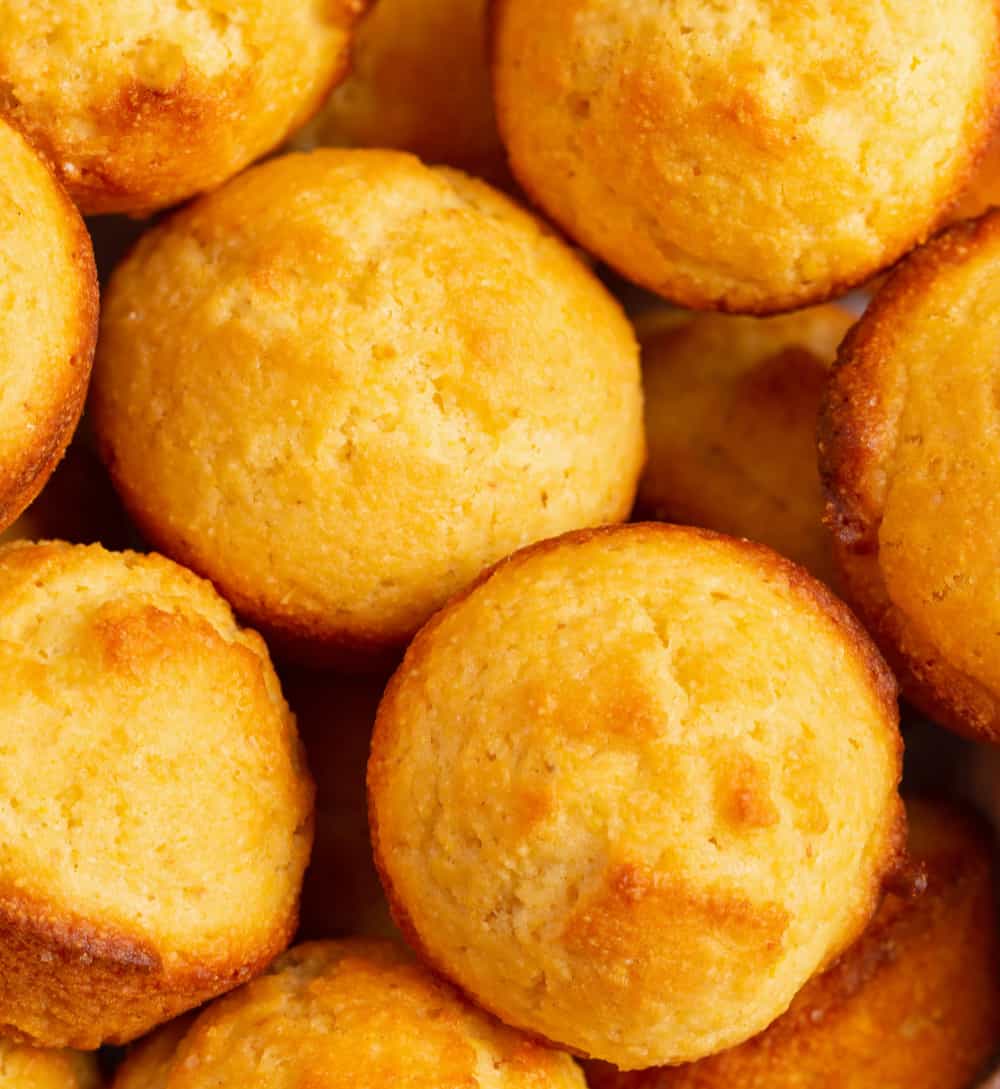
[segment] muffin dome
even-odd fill
[[[837,1089],[967,1089],[993,1055],[1000,1035],[1000,971],[990,843],[978,822],[947,805],[917,801],[908,803],[910,859],[925,869],[927,888],[914,898],[889,893],[864,936],[830,970],[810,981],[795,999],[789,1011],[761,1035],[739,1047],[690,1065],[624,1074],[608,1069],[591,1070],[588,1080],[593,1089],[829,1089],[834,1072]]]
[[[0,309],[4,315],[0,325],[0,530],[10,524],[37,495],[59,461],[81,415],[91,367],[97,328],[97,283],[90,240],[79,215],[42,162],[18,132],[0,118]]]
[[[12,544],[0,550],[0,831],[0,1018],[5,1032],[38,1044],[87,1048],[132,1039],[168,1018],[252,977],[285,947],[295,927],[296,901],[310,846],[312,787],[301,758],[295,729],[260,637],[237,627],[227,606],[206,583],[161,557],[106,553],[100,546]]]
[[[261,1089],[298,1089],[303,1086],[404,1086],[414,1089],[584,1089],[583,1075],[569,1057],[532,1042],[465,1002],[455,991],[412,962],[408,954],[387,942],[351,941],[304,944],[292,950],[265,976],[207,1009],[181,1037],[168,1025],[166,1038],[155,1036],[143,1043],[121,1068],[114,1089],[209,1089],[221,1085],[252,1085]]]
[[[14,1043],[0,1036],[0,1089],[98,1089],[100,1082],[95,1055],[61,1050],[39,1049]]]
[[[487,60],[486,0],[380,0],[359,29],[352,51],[351,73],[331,96],[315,120],[295,142],[301,146],[327,145],[396,148],[412,152],[429,163],[447,164],[496,181],[507,181],[506,157],[496,128]]]
[[[318,108],[328,90],[345,73],[351,32],[369,0],[141,0],[0,0],[0,105],[47,156],[83,212],[150,212],[217,185],[278,144]]]
[[[846,609],[805,573],[765,548],[689,528],[642,525],[579,533],[525,549],[439,613],[413,642],[379,709],[367,777],[375,853],[398,923],[426,958],[504,1020],[579,1052],[629,1068],[690,1060],[742,1041],[781,1014],[802,985],[860,934],[876,905],[883,876],[895,860],[903,816],[896,792],[901,750],[892,682],[874,649]]]
[[[829,519],[836,533],[835,550],[848,594],[898,673],[906,696],[935,720],[976,738],[1000,743],[1000,585],[995,574],[1000,563],[1000,433],[997,428],[1000,285],[996,272],[1000,254],[1000,212],[956,226],[907,260],[882,290],[845,344],[827,396],[821,439],[822,462],[830,498]]]
[[[821,0],[812,4],[749,0],[654,4],[620,0],[496,0],[494,20],[494,82],[499,125],[516,179],[572,237],[630,279],[688,307],[766,313],[821,300],[867,278],[925,238],[962,186],[987,137],[996,99],[1000,12],[993,0]]]
[[[524,544],[572,528],[623,519],[630,511],[643,452],[637,345],[618,305],[570,250],[531,216],[482,183],[395,152],[323,150],[276,160],[250,171],[147,234],[113,277],[105,306],[93,405],[98,440],[127,508],[156,546],[208,577],[285,651],[310,660],[364,665],[397,652],[435,609],[488,565]]]
[[[822,523],[824,499],[816,462],[816,430],[820,399],[836,349],[855,318],[846,310],[831,305],[764,320],[708,314],[652,325],[642,341],[646,429],[649,458],[640,482],[638,502],[641,511],[660,520],[696,525],[765,543],[829,583],[833,576],[830,538]]]

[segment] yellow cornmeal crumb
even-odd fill
[[[0,1089],[99,1089],[100,1081],[95,1055],[61,1050],[38,1049],[20,1045],[0,1037]]]
[[[576,527],[620,520],[629,514],[644,452],[637,344],[619,305],[570,249],[539,221],[485,184],[397,152],[327,149],[283,158],[253,169],[147,234],[118,269],[106,294],[92,405],[100,446],[130,512],[157,546],[213,580],[241,612],[297,655],[324,662],[397,651],[432,613],[487,566],[524,544]]]
[[[190,1028],[169,1026],[139,1046],[118,1073],[113,1089],[212,1089],[218,1085],[253,1086],[263,1089],[300,1089],[304,1086],[356,1086],[368,1089],[441,1089],[444,1085],[472,1089],[585,1089],[583,1074],[571,1058],[523,1037],[463,1000],[452,988],[417,965],[406,951],[389,943],[356,940],[301,944],[276,963],[266,976],[206,1009]]]
[[[0,0],[0,104],[50,159],[73,198],[85,212],[149,212],[221,183],[283,140],[318,108],[329,88],[345,73],[351,33],[368,0],[101,0]]]
[[[902,750],[892,680],[865,634],[842,605],[804,572],[761,546],[690,529],[651,524],[577,533],[524,550],[438,614],[416,637],[379,708],[368,775],[372,838],[387,894],[402,932],[433,964],[506,1022],[583,1053],[629,1069],[692,1060],[744,1041],[780,1015],[803,984],[859,935],[877,905],[882,878],[900,848],[902,809],[896,792]]]
[[[976,155],[988,138],[998,85],[1000,12],[993,0],[916,0],[888,3],[865,0],[677,0],[666,5],[658,0],[496,0],[494,20],[494,82],[499,125],[516,179],[573,238],[634,281],[688,307],[766,313],[819,301],[867,278],[924,239],[963,185]]]

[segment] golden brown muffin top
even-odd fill
[[[313,113],[334,81],[344,74],[351,32],[369,0],[65,0],[0,0],[0,108],[12,115],[50,159],[76,201],[87,212],[148,212],[220,183],[279,142]]]
[[[121,957],[154,970],[196,965],[202,972],[270,947],[282,935],[294,908],[311,841],[312,787],[302,761],[294,726],[260,636],[237,627],[230,609],[210,585],[162,557],[107,552],[99,546],[15,543],[0,549],[0,744],[0,917],[47,936],[52,951],[91,946],[95,958]]]
[[[330,145],[397,148],[415,153],[426,162],[453,166],[498,182],[508,181],[506,156],[496,129],[487,58],[486,0],[380,0],[360,27],[352,49],[351,73],[335,90],[317,117],[295,141],[298,146]]]
[[[416,636],[379,709],[368,776],[373,841],[390,902],[405,934],[438,967],[505,1020],[585,1053],[631,1067],[695,1058],[742,1040],[774,1020],[809,976],[856,938],[874,909],[882,877],[895,858],[902,814],[896,791],[901,753],[892,680],[859,625],[822,586],[766,548],[700,531],[650,524],[574,534],[523,550],[442,611]]]
[[[147,234],[114,276],[106,298],[93,402],[98,439],[131,515],[158,546],[214,580],[245,615],[313,656],[332,656],[345,647],[396,652],[428,616],[490,563],[523,544],[579,525],[621,520],[629,513],[643,453],[637,343],[619,306],[572,251],[538,220],[486,185],[397,152],[327,149],[272,161],[244,174]]]
[[[845,345],[827,398],[821,448],[830,501],[829,514],[848,591],[902,675],[906,693],[934,718],[978,737],[1000,739],[1000,590],[995,576],[1000,557],[1000,435],[997,427],[998,353],[1000,349],[1000,281],[995,274],[1000,254],[1000,213],[957,226],[909,258],[880,293]]]
[[[833,578],[830,537],[822,524],[824,500],[816,462],[816,428],[820,398],[837,346],[855,319],[847,310],[831,305],[768,319],[705,315],[679,318],[666,329],[655,319],[648,335],[641,330],[646,429],[649,457],[640,483],[638,503],[642,511],[661,520],[690,524],[760,541],[801,564],[829,585]]]
[[[584,1089],[583,1075],[570,1058],[531,1041],[468,1004],[453,989],[413,962],[409,954],[391,943],[356,940],[299,945],[278,961],[267,975],[208,1008],[179,1041],[173,1028],[141,1045],[120,1070],[114,1089],[206,1089],[218,1085],[251,1085],[265,1089],[358,1089]]]
[[[656,0],[498,0],[494,7],[494,81],[499,125],[516,179],[574,239],[640,284],[688,307],[766,313],[823,300],[869,277],[926,237],[949,202],[959,193],[986,139],[997,99],[1000,17],[995,0],[802,0],[681,0],[667,5]]]
[[[0,1036],[0,1089],[99,1089],[100,1081],[95,1054],[69,1051],[41,1049],[14,1044]]]
[[[942,803],[911,801],[907,804],[910,863],[922,868],[926,887],[918,896],[889,893],[863,937],[827,972],[810,981],[794,1000],[788,1012],[763,1033],[741,1046],[691,1065],[625,1074],[595,1067],[587,1077],[593,1089],[826,1089],[834,1076],[840,1089],[965,1089],[993,1055],[1000,1035],[1000,950],[997,937],[991,844],[982,825],[960,810]]]
[[[0,527],[12,521],[36,494],[67,443],[82,407],[89,376],[97,329],[98,294],[92,249],[83,221],[41,160],[17,131],[0,118],[0,311],[4,315],[0,327]]]

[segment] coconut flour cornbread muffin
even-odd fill
[[[373,724],[386,679],[382,676],[353,678],[301,669],[284,669],[281,675],[283,690],[296,717],[310,770],[316,782],[315,833],[313,851],[303,884],[299,939],[356,935],[391,937],[396,935],[373,861],[368,827],[365,776]]]
[[[208,584],[162,557],[108,552],[98,546],[8,544],[0,553],[0,853],[0,1023],[5,1034],[38,1044],[92,1048],[105,1041],[119,1043],[258,974],[287,944],[295,928],[297,898],[310,847],[312,786],[304,766],[294,725],[260,637],[235,625],[230,609]]]
[[[24,1045],[20,1045],[0,1036],[0,1089],[98,1089],[101,1083],[95,1055],[62,1050],[39,1049]]]
[[[766,543],[829,583],[833,576],[830,538],[822,523],[824,499],[816,463],[816,427],[820,398],[839,343],[855,319],[848,311],[831,305],[773,318],[759,319],[705,314],[663,325],[655,317],[647,335],[641,332],[646,429],[649,457],[639,487],[638,506],[645,514],[662,520],[696,525]]]
[[[496,181],[508,181],[505,153],[496,129],[486,52],[486,0],[379,0],[359,29],[352,51],[351,73],[330,97],[320,113],[295,142],[301,146],[332,145],[397,148],[411,152],[430,163],[447,164]]]
[[[610,1068],[593,1068],[588,1077],[593,1089],[828,1089],[833,1083],[840,1089],[967,1089],[995,1052],[1000,1036],[1000,968],[990,843],[981,825],[963,812],[941,803],[909,802],[910,858],[925,868],[926,890],[915,898],[888,894],[867,932],[830,970],[810,981],[796,997],[788,1013],[760,1035],[741,1046],[691,1065],[621,1074]]]
[[[276,160],[248,172],[150,232],[117,271],[107,294],[93,403],[95,425],[106,462],[132,516],[155,545],[208,577],[285,651],[310,660],[365,665],[395,655],[432,612],[489,564],[522,545],[571,528],[620,520],[629,514],[644,451],[637,345],[620,307],[575,255],[537,220],[484,184],[396,152],[326,149]]]
[[[882,880],[901,848],[903,814],[896,791],[901,753],[892,680],[865,634],[842,605],[800,569],[764,547],[697,530],[650,524],[582,532],[524,549],[447,606],[416,636],[379,709],[368,772],[370,812],[376,857],[398,924],[427,960],[506,1022],[625,1069],[695,1059],[749,1038],[783,1012],[801,986],[859,935],[876,907]]]
[[[1000,130],[995,135],[986,152],[974,171],[970,182],[952,213],[951,219],[956,220],[981,216],[992,207],[1000,205]]]
[[[0,110],[9,113],[51,162],[83,212],[150,212],[217,185],[282,141],[317,109],[331,86],[346,73],[349,37],[369,0],[84,0],[0,0]]]
[[[821,434],[821,460],[829,495],[828,517],[835,534],[835,551],[848,595],[895,668],[906,696],[936,721],[978,739],[1000,743],[1000,587],[995,576],[1000,558],[1000,431],[996,428],[1000,369],[1000,212],[956,226],[907,260],[885,286],[845,344],[827,395]]]
[[[96,339],[98,302],[96,276],[89,237],[78,213],[39,158],[15,129],[0,119],[0,311],[4,315],[0,324],[0,529],[12,522],[39,492],[57,464],[73,432],[83,407]]]
[[[962,188],[988,135],[997,96],[1000,13],[994,0],[811,0],[794,4],[783,0],[689,0],[667,4],[645,0],[496,0],[494,7],[494,84],[499,125],[516,179],[572,237],[633,281],[689,307],[766,313],[820,301],[868,278],[923,239]]]
[[[530,1040],[467,1003],[452,988],[413,962],[409,954],[390,943],[358,940],[304,944],[290,951],[263,977],[208,1008],[180,1038],[171,1026],[138,1047],[118,1073],[114,1089],[213,1089],[217,1086],[254,1086],[260,1089],[300,1089],[305,1086],[428,1089],[584,1089],[583,1073],[569,1057]]]

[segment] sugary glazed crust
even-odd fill
[[[377,713],[367,774],[369,824],[374,860],[394,921],[410,947],[428,967],[463,990],[476,1004],[544,1045],[556,1047],[585,1060],[592,1057],[562,1041],[549,1039],[528,1025],[516,1023],[497,1002],[466,987],[445,956],[432,951],[422,937],[392,881],[380,832],[377,800],[389,780],[389,758],[398,738],[396,709],[406,675],[421,672],[430,656],[435,633],[447,614],[497,574],[564,547],[582,545],[597,539],[623,534],[649,538],[663,535],[727,543],[771,574],[783,580],[798,597],[832,622],[850,647],[860,670],[869,677],[873,693],[881,708],[896,759],[897,783],[902,776],[903,742],[898,730],[897,682],[876,647],[848,607],[806,571],[764,545],[698,528],[646,522],[573,531],[526,547],[489,568],[467,588],[454,596],[418,633],[388,685]],[[875,876],[864,909],[818,970],[823,971],[863,934],[884,893],[907,867],[907,825],[904,804],[896,797],[896,811],[888,823],[883,868]]]
[[[0,889],[0,1005],[9,1020],[0,1026],[3,1035],[34,1046],[94,1049],[103,1043],[122,1044],[130,1042],[157,1025],[259,975],[290,943],[297,925],[297,907],[273,930],[266,945],[244,958],[239,949],[213,960],[206,958],[166,958],[141,936],[109,927],[98,927],[10,888]]]
[[[971,153],[963,167],[955,172],[950,189],[935,219],[912,230],[893,246],[888,246],[879,261],[871,262],[848,277],[817,284],[810,290],[776,295],[756,302],[740,301],[699,291],[690,282],[678,279],[668,284],[641,275],[602,255],[600,260],[624,279],[685,309],[764,317],[834,301],[890,268],[916,247],[921,245],[949,220],[987,152],[1000,120],[1000,43],[999,39],[993,55],[988,88],[966,132]],[[510,119],[499,91],[499,64],[496,45],[500,23],[513,0],[487,0],[487,45],[498,130],[506,148]],[[567,238],[576,241],[572,226],[558,208],[546,203],[513,161],[508,151],[508,166],[522,192],[538,214],[554,223]],[[1000,0],[994,5],[1000,20]]]
[[[72,239],[71,261],[77,299],[77,322],[69,345],[63,381],[49,391],[49,412],[46,426],[37,428],[32,442],[24,446],[17,461],[0,467],[0,530],[5,529],[20,516],[40,492],[63,456],[83,412],[96,347],[99,319],[99,289],[91,239],[79,213],[45,159],[39,156],[50,177]],[[9,127],[30,147],[30,142],[11,119],[4,119]]]
[[[907,318],[939,273],[1000,240],[1000,213],[997,209],[979,219],[957,223],[907,259],[879,291],[868,310],[843,343],[821,408],[819,430],[820,471],[827,497],[826,521],[834,536],[834,557],[848,596],[898,676],[905,697],[924,712],[955,731],[976,740],[1000,743],[1000,696],[944,660],[931,643],[914,632],[905,615],[891,602],[879,562],[879,536],[887,488],[886,467],[891,462],[898,438],[898,408],[894,404],[888,368]]]

